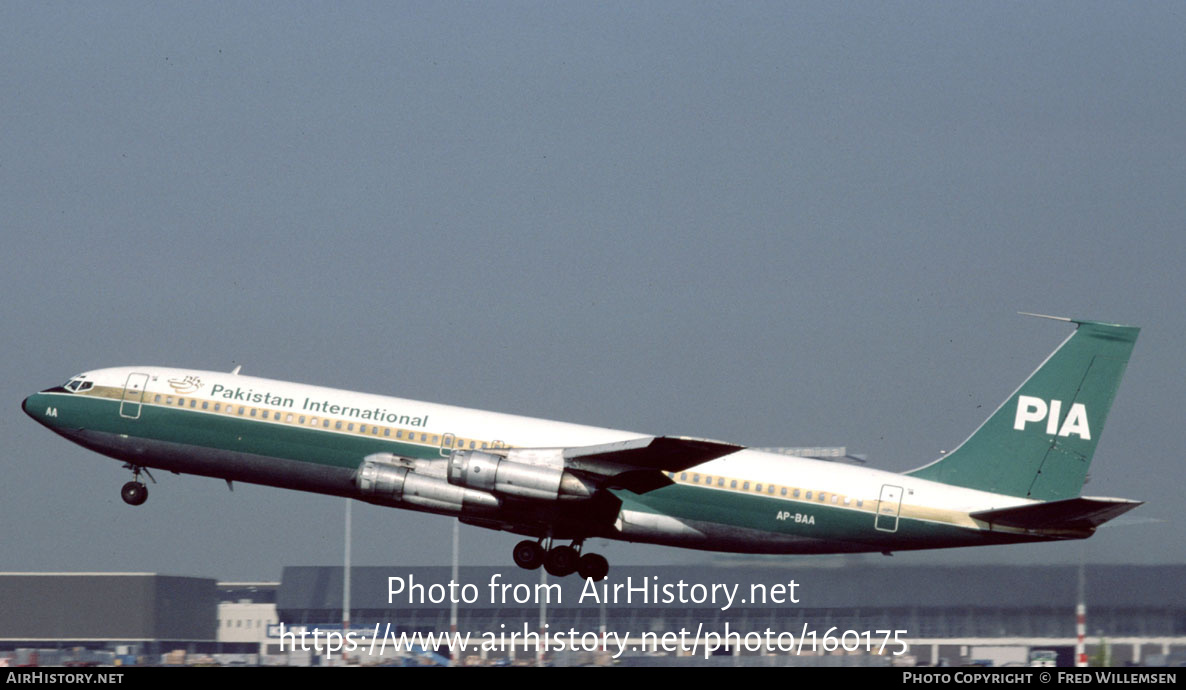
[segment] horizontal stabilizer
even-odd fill
[[[677,437],[645,437],[626,441],[593,446],[566,448],[563,453],[566,467],[601,474],[611,474],[605,470],[611,467],[642,469],[676,472],[743,450],[741,446],[705,440]]]
[[[975,512],[970,514],[972,518],[1003,526],[1030,529],[1092,529],[1139,506],[1144,502],[1125,499],[1081,497],[1013,507]]]

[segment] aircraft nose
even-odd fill
[[[22,410],[29,416],[40,423],[45,424],[46,420],[36,412],[39,410],[44,410],[42,397],[44,395],[40,392],[28,396],[22,402]]]

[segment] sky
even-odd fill
[[[164,365],[248,374],[655,434],[694,435],[754,446],[844,445],[880,469],[905,472],[960,443],[1068,334],[1067,324],[1017,316],[1025,311],[1138,325],[1143,329],[1101,439],[1085,493],[1148,501],[1086,542],[895,554],[895,563],[1172,563],[1186,553],[1181,480],[1186,229],[1186,9],[1179,3],[648,2],[596,3],[0,3],[0,203],[5,251],[0,256],[4,469],[6,490],[0,501],[0,571],[143,571],[241,580],[278,578],[283,566],[340,563],[344,499],[158,472],[146,505],[133,509],[118,499],[128,471],[47,431],[19,412],[21,399],[84,370],[123,365]],[[427,566],[449,562],[451,520],[355,503],[354,563]],[[462,527],[463,562],[508,566],[516,536]],[[712,554],[597,541],[611,563],[702,563]],[[834,558],[786,558],[798,568]]]

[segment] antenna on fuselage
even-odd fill
[[[242,365],[236,365],[230,373],[233,375],[237,375],[241,372]]]

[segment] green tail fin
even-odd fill
[[[1135,327],[1066,319],[1078,324],[1076,331],[958,448],[937,461],[906,474],[952,485],[1040,500],[1070,499],[1079,495],[1106,418],[1140,329]]]

